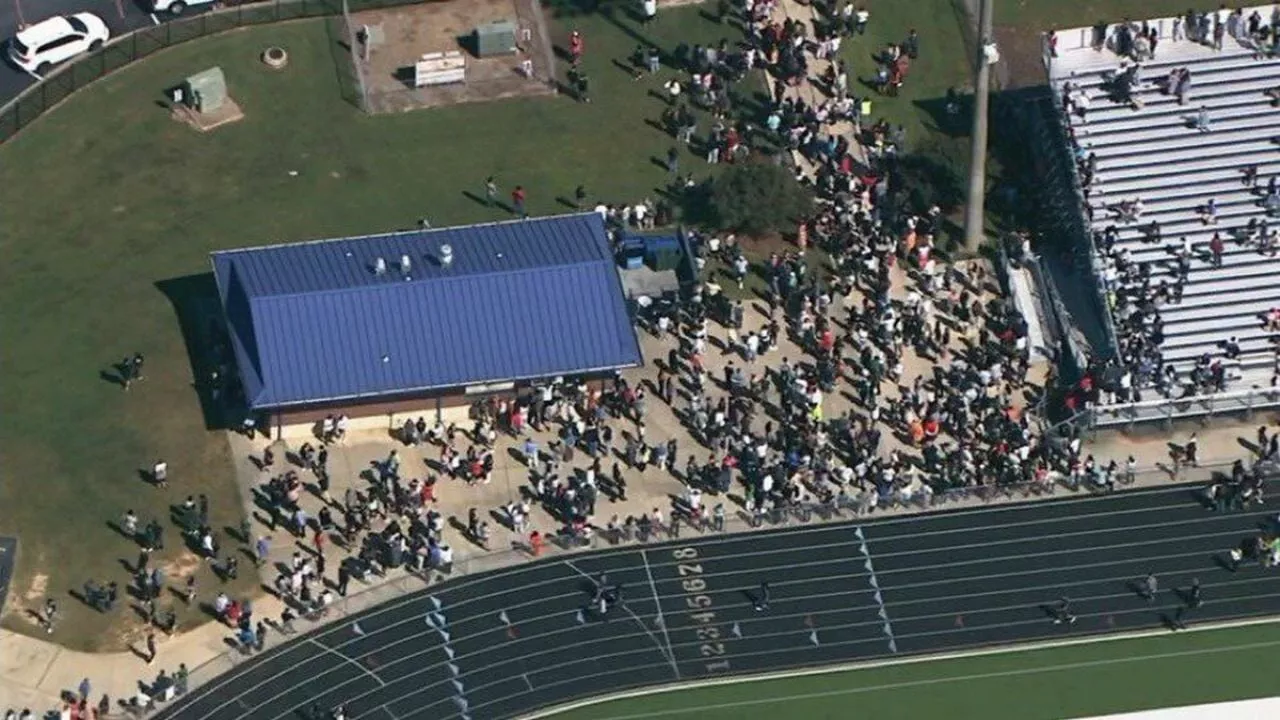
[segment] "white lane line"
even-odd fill
[[[972,577],[956,579],[948,579],[923,583],[906,584],[902,585],[894,586],[890,589],[899,589],[942,585],[949,586],[960,580],[966,581],[973,580],[981,580],[1004,577],[1009,577],[1023,575],[1030,575],[1047,572],[1057,572],[1085,567],[1096,567],[1109,565],[1122,564],[1130,562],[1145,560],[1159,560],[1168,559],[1176,557],[1187,557],[1204,555],[1200,552],[1171,556],[1161,556],[1154,558],[1128,558],[1127,560],[1102,563],[1095,563],[1055,568],[1045,568],[1027,571],[1010,573]],[[656,638],[643,623],[637,619],[640,623],[645,631],[660,649],[662,648],[662,641]],[[576,572],[585,577],[594,581],[594,579],[589,575],[567,561],[563,561]],[[952,629],[939,633],[927,633],[923,635],[944,634],[971,630],[981,626],[977,626],[959,630]],[[395,644],[411,641],[419,635],[412,636],[398,639]],[[739,590],[748,588],[724,588],[716,592],[733,592]],[[670,660],[675,656],[664,653],[664,659]],[[1198,571],[1209,572],[1213,568],[1205,568]],[[793,581],[781,581],[781,585],[789,584]],[[1127,574],[1117,579],[1122,580],[1129,578]],[[523,605],[532,605],[537,604],[536,602],[530,602]],[[1139,611],[1146,611],[1150,608],[1139,608]],[[424,653],[417,653],[409,657],[415,657]],[[939,600],[944,598],[931,598],[931,600]],[[802,614],[797,614],[793,617],[802,617]],[[353,639],[346,642],[354,642],[358,639]],[[557,597],[570,597],[570,595],[565,595]],[[556,633],[544,635],[544,637],[549,636]],[[422,635],[429,634],[429,632],[421,633]],[[538,602],[545,602],[545,598]],[[1187,572],[1196,572],[1196,569]],[[405,659],[403,659],[396,662],[401,662]],[[845,576],[848,577],[857,577],[855,576]],[[343,644],[337,647],[343,647]],[[652,579],[651,573],[649,578]],[[1044,586],[1047,587],[1055,587],[1053,586]],[[911,636],[916,638],[916,635]]]
[[[648,581],[654,598],[658,620],[667,646],[668,656],[671,661],[671,666],[677,680],[681,677],[678,665],[676,661],[665,618],[663,614],[660,597],[657,591],[651,566],[648,559],[646,550],[641,549],[640,553],[643,560]]]
[[[733,685],[760,680],[830,674],[834,672],[971,657],[995,654],[1007,654],[1113,640],[1135,639],[1168,634],[1168,630],[1160,630],[1094,638],[1034,643],[1025,648],[1016,645],[910,657],[892,656],[879,660],[843,663],[833,666],[802,669],[735,678],[726,678],[710,680],[689,680],[657,687],[609,694],[603,698],[594,698],[529,713],[523,719],[541,718],[579,708],[618,699],[665,693],[678,690],[695,689],[708,686]],[[580,684],[587,680],[611,674],[604,672],[552,682],[546,687],[555,687],[572,683]],[[475,709],[509,701],[519,694],[480,703]],[[428,704],[402,720],[409,720],[432,706]],[[1258,623],[1245,621],[1236,625],[1224,624],[1217,628],[1244,626]],[[868,640],[836,643],[840,645],[864,644]],[[750,656],[770,655],[774,650],[746,654]],[[637,672],[658,666],[648,665],[632,668]],[[1276,619],[1269,619],[1267,623],[1274,623]]]
[[[1153,636],[1169,636],[1169,630],[1161,628],[1153,630],[1143,630],[1058,640],[1044,640],[1007,644],[1003,646],[925,655],[897,656],[891,659],[845,663],[835,666],[839,669],[847,669],[928,661],[934,659],[1003,653]],[[1280,618],[1259,618],[1249,617],[1245,619],[1232,619],[1192,626],[1184,632],[1191,632],[1276,623]],[[565,680],[551,681],[543,686],[543,691],[572,682],[580,682],[613,674],[616,669],[584,675],[579,674]],[[902,637],[917,638],[987,629],[991,625],[975,625],[964,628],[909,634]],[[656,687],[636,694],[660,693],[672,689],[698,686],[697,681],[684,681]],[[830,642],[829,646],[852,646],[879,643],[878,638],[860,638]],[[829,668],[813,668],[806,670],[784,672],[781,676],[789,677],[798,675],[821,674],[837,671]],[[400,701],[431,691],[444,683],[440,681],[420,687]],[[1001,625],[1026,625],[1043,626],[1047,621],[1043,616]],[[637,672],[667,665],[663,662],[631,665],[629,670]],[[1120,615],[1152,612],[1146,605],[1109,614]],[[403,720],[408,720],[435,705],[446,702],[443,698],[420,707]],[[738,653],[740,657],[769,656],[777,651],[772,648],[761,651]],[[633,655],[635,651],[623,653],[609,653],[595,657],[601,661]],[[866,626],[867,622],[827,626],[831,631]],[[289,716],[307,705],[309,700],[276,716],[276,720]],[[480,691],[507,681],[509,676],[499,680],[474,687],[471,691]],[[540,666],[547,672],[578,662],[576,658],[570,662]],[[789,631],[752,636],[766,639],[772,637],[781,638],[791,636]],[[379,691],[371,690],[348,700],[348,704],[354,704]],[[402,681],[425,675],[433,668],[427,667],[402,678]],[[527,661],[556,651],[546,650],[533,653],[523,659]],[[517,697],[513,695],[484,703],[473,709]],[[540,636],[544,638],[574,630],[566,629]],[[572,649],[578,644],[557,645],[558,650]],[[1109,613],[1093,613],[1081,617],[1101,617]],[[405,662],[418,655],[398,659],[394,664]],[[779,616],[784,619],[802,617],[802,614]],[[337,687],[348,685],[355,681],[348,681]],[[1257,597],[1275,597],[1274,594]]]
[[[715,710],[724,710],[830,697],[836,697],[916,687],[923,687],[996,678],[1013,677],[1175,658],[1228,653],[1280,646],[1280,640],[1203,649],[1165,652],[1133,656],[1064,663],[999,671],[904,681],[816,692],[779,695],[763,698],[710,704],[623,715],[599,716],[599,720],[642,720],[650,718],[679,716]]]
[[[665,644],[654,635],[644,620],[623,602],[622,607],[651,639],[657,645],[660,652],[670,663],[675,675],[679,677],[678,665],[670,648],[670,641],[668,636]],[[579,568],[571,561],[566,559],[562,563],[572,570],[590,581],[598,588],[600,583],[588,573]],[[658,604],[656,610],[657,621],[666,637],[666,627],[660,604]],[[652,588],[652,578],[650,574],[650,582]],[[654,599],[657,603],[657,595]]]
[[[868,661],[857,661],[815,668],[805,668],[746,676],[685,682],[619,692],[540,709],[522,716],[518,720],[539,720],[580,709],[615,701],[713,687],[740,685],[760,682],[844,673],[852,671],[978,658],[993,655],[1016,654],[1070,647],[1136,640],[1169,635],[1168,631],[1162,629],[1062,640],[1047,641]],[[1210,632],[1278,623],[1279,617],[1239,620],[1190,627],[1185,633]],[[1212,652],[1227,652],[1280,645],[1279,640],[1210,648]],[[1159,658],[1132,656],[1123,659],[1139,661]],[[1179,651],[1190,657],[1205,651]],[[599,720],[621,720],[618,718],[602,718]]]
[[[346,663],[358,668],[364,673],[376,681],[381,687],[385,687],[386,683],[376,674],[353,658],[334,649],[328,647],[319,642],[315,639],[309,639],[307,642],[325,651],[338,657]]]
[[[891,575],[897,573],[915,573],[944,568],[1002,563],[1014,560],[1037,559],[1046,557],[1090,553],[1101,550],[1130,549],[1144,546],[1165,544],[1185,540],[1195,540],[1222,537],[1238,539],[1249,531],[1237,528],[1229,531],[1180,536],[1176,538],[1157,539],[1134,542],[1012,555],[993,555],[979,559],[949,562],[900,568],[879,569],[878,576]],[[831,560],[818,560],[807,562],[787,562],[781,565],[756,566],[747,570],[737,570],[703,574],[704,578],[721,578],[746,573],[755,574],[772,569],[791,569],[829,566]],[[876,555],[882,560],[888,557],[931,555],[946,549],[942,548],[908,553],[883,553]],[[1097,563],[1084,565],[1046,566],[1027,572],[1034,573],[1097,566]],[[1186,553],[1129,559],[1144,560],[1186,557]],[[1007,575],[956,577],[942,582],[951,582],[988,577],[1003,577]],[[898,588],[923,586],[937,583],[918,583],[893,586]],[[823,576],[808,579],[835,579],[841,576]],[[1238,544],[1231,542],[1223,546],[1223,551]],[[1193,554],[1207,554],[1202,551]],[[857,577],[860,573],[847,577]]]
[[[522,673],[522,677],[531,692],[535,690],[534,686],[529,677],[527,673]]]
[[[1199,556],[1204,553],[1197,552],[1195,553],[1190,553],[1179,556],[1162,556],[1154,558],[1131,558],[1121,561],[1102,563],[1095,563],[1077,566],[1069,566],[1065,568],[1046,568],[1022,572],[1010,573],[1006,573],[994,575],[964,578],[960,579],[965,581],[979,579],[985,579],[1051,572],[1056,572],[1083,567],[1092,567],[1119,564],[1150,559],[1158,560],[1165,559],[1172,557],[1182,557]],[[954,584],[958,580],[954,579],[948,579],[936,581],[894,586],[890,589],[898,589],[919,587],[944,585],[949,586]],[[922,636],[969,631],[982,626],[974,626],[961,630],[951,629],[937,633],[927,633],[918,636]],[[655,637],[641,621],[642,626],[654,642],[661,648],[663,643]],[[590,579],[595,580],[591,576],[580,569],[570,564],[569,566],[581,575]],[[729,593],[748,588],[725,588],[717,591]],[[1204,568],[1202,569],[1194,569],[1187,571],[1193,573],[1198,572],[1209,572],[1214,568]],[[413,640],[417,635],[397,640],[396,644]],[[1129,573],[1119,578],[1111,578],[1114,580],[1120,580],[1131,579]],[[784,617],[794,617],[798,618],[803,616],[803,614],[794,614],[796,615]],[[1144,607],[1137,610],[1144,612],[1149,610],[1149,608]],[[418,656],[426,652],[412,654],[410,658]],[[790,584],[791,581],[781,581],[781,585]],[[945,598],[931,598],[928,600],[940,600]],[[544,634],[544,638],[557,633]],[[665,659],[670,660],[671,656],[667,656],[664,652]],[[408,658],[404,658],[395,662],[402,662]],[[1033,588],[1024,588],[1024,590],[1035,589]],[[1046,588],[1058,586],[1043,586]],[[537,603],[524,603],[528,605]],[[567,564],[571,561],[563,561]],[[1038,618],[1035,622],[1041,622]],[[913,635],[910,637],[915,637],[918,635]],[[566,595],[561,597],[570,597]],[[1028,621],[1027,624],[1033,624]],[[430,634],[428,632],[421,634]],[[845,576],[848,577],[856,577],[854,576]],[[904,619],[900,617],[899,620]]]
[[[1169,527],[1167,522],[1049,534],[1037,536],[1022,536],[985,542],[958,544],[946,543],[940,547],[930,547],[892,552],[878,552],[880,558],[926,554],[942,549],[950,551],[1018,544],[1039,540],[1050,540],[1074,537],[1083,537]],[[1215,513],[1181,522],[1180,527],[1199,523],[1238,519],[1237,515]],[[764,548],[750,554],[754,557],[779,554],[794,553],[794,548],[779,547],[781,548]],[[847,546],[847,540],[828,543],[805,543],[806,550],[817,550]],[[903,536],[888,538],[868,538],[867,542],[878,542],[884,545],[889,545]],[[923,533],[909,537],[913,538],[926,536],[932,533]],[[1085,546],[1081,550],[1090,550],[1097,546]],[[1011,524],[1003,527],[1013,527],[1017,524]],[[664,567],[663,563],[658,563],[658,567]]]

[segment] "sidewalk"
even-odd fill
[[[826,93],[815,85],[813,79],[832,64],[830,61],[816,58],[811,50],[818,45],[812,30],[817,14],[813,7],[791,0],[778,0],[776,12],[781,14],[783,20],[797,20],[803,25],[807,39],[805,51],[809,58],[809,75],[797,85],[785,87],[785,97],[804,101],[810,107],[820,106],[827,98]],[[849,151],[857,162],[865,165],[865,153],[855,134],[855,126],[845,119],[824,127],[826,133],[848,139]],[[797,168],[803,176],[812,180],[817,177],[817,166],[798,151],[793,151],[792,155]],[[765,72],[767,86],[772,97],[776,97],[776,88],[779,82],[773,74]]]

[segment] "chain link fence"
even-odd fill
[[[356,62],[357,42],[350,20],[350,12],[417,4],[434,0],[292,0],[270,0],[219,8],[194,16],[174,19],[116,37],[101,49],[53,69],[45,77],[0,108],[0,143],[5,142],[78,90],[123,67],[177,44],[242,27],[309,18],[344,16],[346,28],[342,42],[350,51],[355,84],[355,96],[348,99],[363,108],[364,84]]]

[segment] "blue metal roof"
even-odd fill
[[[416,231],[219,252],[213,255],[213,265],[248,403],[257,410],[335,401],[368,400],[420,391],[559,376],[637,366],[642,358],[602,219],[595,212],[445,229]],[[440,259],[442,246],[450,245],[454,260],[446,266]],[[385,260],[386,272],[380,275],[373,271],[378,258]],[[401,256],[410,258],[409,272],[401,272]]]

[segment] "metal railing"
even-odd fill
[[[6,141],[78,90],[123,67],[174,45],[241,27],[293,20],[341,15],[347,3],[342,0],[270,0],[221,8],[189,17],[175,19],[139,29],[114,38],[100,49],[58,67],[0,108],[0,144]],[[431,2],[435,0],[350,0],[350,12]],[[345,41],[354,52],[354,39],[348,37]]]
[[[1223,414],[1239,413],[1247,416],[1256,410],[1280,406],[1280,388],[1265,386],[1175,399],[1161,398],[1138,402],[1100,405],[1091,409],[1092,423],[1097,428],[1137,425],[1146,422],[1160,422],[1171,423],[1182,418],[1207,417]]]

